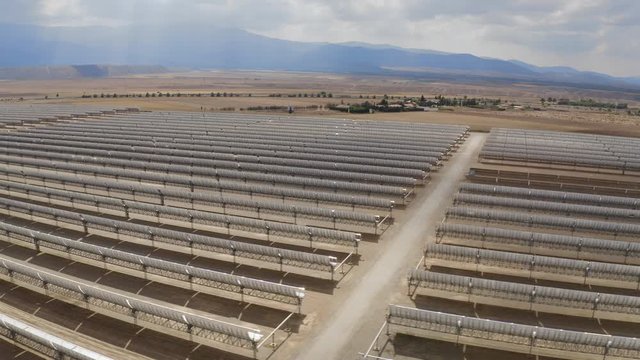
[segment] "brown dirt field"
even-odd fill
[[[359,103],[367,100],[376,102],[385,94],[392,96],[421,96],[432,97],[436,95],[500,98],[503,102],[540,107],[539,97],[590,98],[611,102],[618,101],[629,103],[630,107],[640,107],[639,94],[614,91],[546,87],[528,84],[478,84],[444,83],[426,80],[404,79],[385,76],[357,76],[337,74],[257,71],[247,72],[192,71],[191,72],[94,79],[0,81],[0,103],[16,103],[21,96],[25,103],[88,104],[118,107],[138,107],[144,110],[165,111],[217,111],[230,108],[238,110],[258,106],[294,106],[297,115],[338,117],[368,120],[389,120],[461,124],[470,125],[474,131],[487,131],[492,127],[511,127],[632,136],[640,136],[640,117],[628,115],[625,111],[609,111],[563,106],[546,106],[536,110],[511,109],[498,111],[465,108],[432,112],[381,113],[361,115],[322,110],[329,103]],[[183,93],[181,97],[80,98],[84,94],[143,94],[158,92]],[[288,94],[316,94],[322,92],[332,93],[333,98],[287,97]],[[238,97],[211,97],[210,92],[233,93],[242,95]],[[269,97],[276,92],[284,97]],[[187,92],[203,96],[186,96]],[[280,111],[268,114],[286,114]]]

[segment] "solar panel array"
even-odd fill
[[[361,240],[377,239],[380,233],[393,224],[394,214],[404,208],[465,138],[469,127],[459,126],[233,114],[165,113],[93,108],[51,107],[51,116],[46,116],[47,107],[0,107],[0,119],[13,119],[0,134],[0,241],[56,258],[110,274],[161,284],[177,294],[209,295],[207,310],[159,301],[158,294],[143,296],[133,293],[122,280],[117,288],[97,283],[40,266],[39,256],[24,260],[0,253],[0,277],[18,286],[112,318],[207,346],[212,357],[221,355],[213,348],[254,357],[272,334],[283,333],[282,326],[295,328],[304,316],[303,300],[310,291],[336,285],[335,274],[354,261]],[[229,303],[240,310],[237,316],[228,312]]]
[[[488,347],[494,346],[498,349],[511,349],[506,344],[512,344],[518,349],[529,348],[528,352],[534,355],[543,355],[556,354],[563,358],[587,358],[594,354],[600,355],[604,358],[627,359],[636,359],[640,357],[640,339],[581,332],[511,323],[424,310],[391,305],[388,310],[388,318],[389,324],[421,329],[437,334],[450,335],[447,339],[458,338],[459,342],[464,343],[466,338],[474,340],[476,344],[482,342]]]
[[[155,274],[186,282],[189,289],[196,285],[203,285],[201,289],[207,287],[219,288],[224,290],[272,300],[278,296],[279,301],[300,305],[304,297],[305,289],[216,271],[137,254],[77,241],[67,238],[27,229],[22,227],[6,223],[0,223],[0,230],[3,234],[4,238],[15,243],[22,241],[32,244],[40,250],[44,248],[63,252],[67,256],[81,257],[88,263],[101,262],[103,267],[109,264],[137,270],[143,272],[142,277],[147,278]]]
[[[60,120],[65,120],[82,117],[97,116],[108,114],[135,112],[140,111],[136,108],[113,109],[112,107],[100,106],[49,104],[44,104],[40,105],[34,104],[25,105],[19,104],[3,104],[0,108],[0,128],[7,127],[11,128],[23,125],[32,125],[47,122],[54,122]]]
[[[67,276],[62,276],[35,266],[0,255],[0,272],[13,282],[32,288],[36,286],[42,288],[44,292],[54,292],[61,295],[61,299],[69,302],[82,301],[89,305],[105,309],[106,313],[115,312],[134,318],[131,322],[148,322],[157,326],[175,329],[186,332],[189,338],[200,337],[221,342],[228,342],[237,346],[255,348],[256,343],[263,337],[260,330],[219,320],[197,312],[165,304],[157,300],[139,296],[124,294],[108,287],[97,285]]]
[[[404,334],[454,343],[562,359],[640,359],[640,340],[630,328],[636,328],[640,322],[640,222],[638,187],[630,172],[640,165],[640,140],[615,137],[506,129],[493,129],[481,153],[480,161],[487,164],[469,171],[468,182],[462,183],[435,234],[435,242],[427,243],[421,264],[408,274],[408,293],[419,308],[389,305],[386,330],[391,334]],[[451,301],[473,304],[472,317],[433,311],[431,302],[438,304],[437,309],[446,308]],[[542,327],[522,323],[532,314],[545,324],[546,314],[554,314],[558,325]],[[573,317],[612,321],[609,326],[591,326],[572,320]],[[496,309],[487,312],[491,318],[485,318],[477,303]],[[562,173],[538,169],[545,166],[562,168]],[[514,309],[501,315],[500,307]],[[621,171],[626,175],[611,174],[609,170]],[[605,174],[593,175],[595,168]]]
[[[640,322],[640,297],[559,288],[503,281],[420,270],[410,271],[409,278],[410,285],[422,290],[424,294],[431,296],[440,296],[445,298],[454,294],[467,296],[470,300],[497,305],[507,302],[512,302],[512,306],[521,309],[551,312],[562,314],[568,311],[584,310],[583,315],[589,317],[596,313],[598,318],[604,319]]]
[[[498,128],[500,129],[493,129],[480,155],[481,159],[518,162],[526,162],[531,164],[556,165],[601,169],[608,169],[623,172],[636,172],[640,170],[640,139],[599,135],[575,134],[547,131]]]
[[[58,359],[97,360],[111,360],[111,358],[103,355],[96,352],[50,334],[34,326],[8,316],[4,314],[0,314],[0,335],[30,349],[35,352],[51,358]]]

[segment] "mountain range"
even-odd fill
[[[640,78],[622,78],[594,72],[579,71],[569,67],[540,67],[517,60],[505,60],[419,49],[408,49],[390,45],[375,45],[363,43],[323,43],[299,42],[270,38],[238,29],[220,28],[213,26],[128,26],[119,28],[101,27],[47,27],[32,25],[0,24],[0,32],[6,35],[0,38],[0,72],[0,78],[29,78],[29,72],[24,68],[51,67],[46,71],[36,71],[39,78],[51,73],[53,77],[95,77],[131,73],[163,72],[167,68],[269,70],[302,71],[383,75],[391,74],[415,77],[454,80],[462,78],[466,81],[508,81],[563,84],[573,86],[607,87],[640,89]],[[64,71],[51,71],[58,65],[99,64],[124,65],[120,67],[63,67]]]

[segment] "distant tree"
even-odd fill
[[[546,101],[547,100],[543,97],[541,97],[540,100],[541,105],[544,106]]]
[[[327,96],[328,98],[332,98],[333,96],[333,94],[332,93],[328,93]]]
[[[48,98],[48,97],[46,94],[44,98],[46,101]]]
[[[56,98],[59,98],[59,93],[56,93]]]
[[[304,92],[303,97],[307,98],[309,96],[307,95],[309,94],[305,93]]]
[[[114,98],[117,98],[118,96],[115,92],[113,95]]]
[[[150,93],[148,91],[145,95],[145,97],[148,97],[146,98],[150,97]]]
[[[165,96],[168,97],[172,96],[171,95],[168,91]]]
[[[156,93],[151,93],[151,97],[156,97]]]

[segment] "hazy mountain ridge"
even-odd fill
[[[167,68],[161,66],[145,65],[137,65],[133,66],[127,65],[92,65],[69,65],[47,66],[14,67],[0,68],[0,80],[53,80],[64,79],[95,78],[134,75],[165,73],[169,71]]]
[[[406,49],[390,45],[378,45],[353,42],[340,44],[296,42],[271,38],[236,29],[218,28],[212,26],[164,27],[132,26],[118,29],[103,27],[43,27],[28,25],[0,24],[0,32],[11,35],[0,38],[0,67],[11,68],[0,71],[0,78],[29,78],[25,67],[60,66],[72,64],[109,64],[130,66],[131,73],[141,72],[166,71],[164,67],[269,70],[311,71],[345,73],[387,74],[393,73],[395,68],[404,69],[398,73],[409,74],[415,68],[414,76],[419,76],[425,72],[457,74],[470,74],[480,77],[565,83],[586,84],[637,88],[640,84],[640,78],[619,78],[593,72],[582,72],[569,67],[539,67],[516,60],[504,60],[480,57],[469,54],[454,54],[428,50]],[[54,77],[66,72],[75,76],[113,76],[116,68],[112,66],[110,71],[97,67],[90,69],[76,68],[54,71]],[[135,66],[157,64],[163,66],[134,70]],[[36,77],[44,76],[45,72],[39,69]]]

